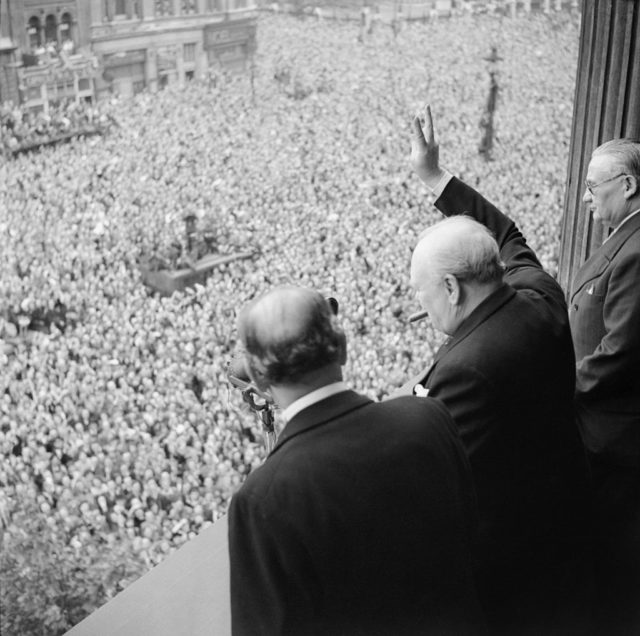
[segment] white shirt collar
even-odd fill
[[[282,411],[282,416],[285,422],[289,422],[292,418],[304,409],[334,394],[349,390],[345,382],[341,381],[329,384],[312,391],[297,399]]]
[[[611,238],[619,229],[633,217],[639,214],[640,212],[640,207],[639,209],[633,212],[626,217],[609,235],[605,240],[605,242]]]

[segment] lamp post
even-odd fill
[[[497,47],[494,45],[491,50],[491,55],[485,59],[488,63],[488,71],[490,80],[489,85],[489,91],[485,108],[480,123],[480,128],[483,130],[478,149],[479,152],[488,162],[491,158],[491,151],[493,146],[494,130],[494,115],[496,108],[499,89],[498,83],[496,78],[498,73],[498,62],[503,59],[498,56]]]

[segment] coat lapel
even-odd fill
[[[348,390],[333,395],[309,406],[296,415],[285,425],[271,454],[277,452],[282,446],[295,437],[325,423],[340,417],[354,410],[372,403],[371,399],[354,391]]]
[[[512,287],[505,283],[499,289],[494,292],[479,305],[473,311],[463,322],[458,328],[453,336],[448,339],[438,350],[430,367],[411,380],[414,385],[419,383],[426,386],[430,376],[439,361],[445,356],[507,302],[516,295],[516,291]]]
[[[515,297],[516,291],[505,282],[501,287],[480,303],[462,323],[451,338],[443,344],[437,352],[433,362],[432,367],[444,356],[454,348],[512,298]]]
[[[640,230],[640,214],[636,214],[596,250],[588,259],[576,273],[571,294],[571,300],[588,283],[601,275],[620,249],[633,234]]]

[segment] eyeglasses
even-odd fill
[[[620,173],[616,175],[595,184],[591,184],[585,179],[584,183],[587,190],[590,194],[594,194],[594,189],[621,176],[628,176],[624,173]]]

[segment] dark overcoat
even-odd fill
[[[506,269],[503,285],[476,308],[437,353],[430,367],[405,385],[423,384],[431,396],[442,400],[454,417],[473,470],[480,518],[480,550],[477,569],[478,588],[491,627],[504,634],[579,634],[588,620],[585,583],[590,575],[588,564],[588,527],[585,518],[588,499],[588,479],[584,450],[575,421],[573,402],[575,378],[575,360],[564,293],[558,283],[544,270],[514,223],[473,189],[454,177],[435,204],[446,215],[465,213],[487,226],[496,237]]]
[[[475,502],[469,467],[450,415],[439,401],[408,396],[378,404],[352,391],[345,391],[318,402],[300,412],[286,425],[274,449],[263,465],[251,473],[231,501],[229,514],[232,620],[233,636],[290,634],[297,635],[454,635],[482,633],[483,623],[472,579],[471,544],[476,527]]]

